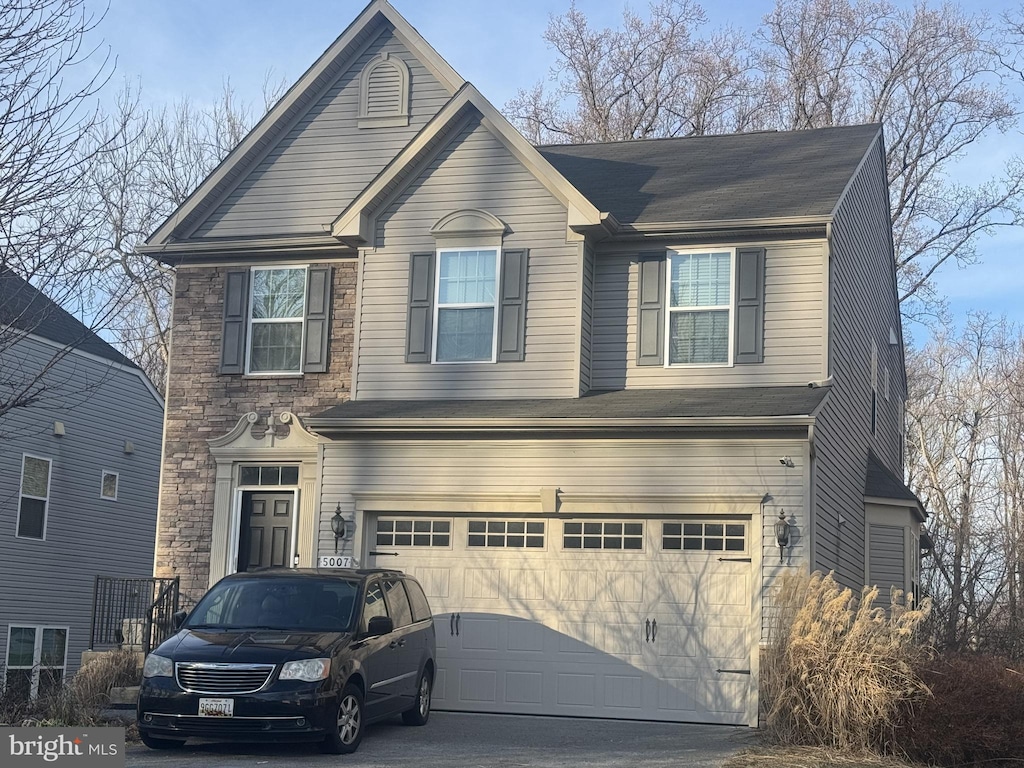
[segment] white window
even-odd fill
[[[117,500],[119,474],[114,472],[103,471],[101,478],[101,499]]]
[[[586,549],[643,550],[643,522],[615,521],[613,522],[563,522],[563,549]]]
[[[402,546],[451,548],[451,521],[446,519],[382,519],[377,520],[376,533],[376,545],[381,546]]]
[[[545,548],[545,525],[544,521],[510,520],[469,520],[467,546],[472,547],[503,548]]]
[[[302,369],[306,286],[306,267],[264,267],[252,269],[249,327],[248,373],[299,373]]]
[[[51,460],[25,454],[23,460],[18,523],[16,535],[20,538],[45,539],[51,469]]]
[[[697,522],[667,522],[662,523],[662,550],[746,552],[746,527],[745,523]]]
[[[667,365],[729,365],[732,361],[732,308],[734,248],[695,251],[670,251],[668,262],[669,267],[666,338],[668,346]]]
[[[495,362],[497,305],[500,250],[496,248],[469,248],[465,249],[440,249],[438,255],[434,332],[434,361],[442,363]]]
[[[59,689],[63,683],[66,666],[68,627],[19,626],[11,625],[9,629],[4,683],[7,693],[21,699],[34,698]]]

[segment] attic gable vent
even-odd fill
[[[400,58],[385,52],[370,61],[362,71],[360,83],[360,105],[358,119],[358,128],[372,128],[406,126],[409,124],[409,70]]]

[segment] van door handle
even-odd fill
[[[651,638],[651,623],[650,619],[645,619],[646,629],[646,637],[645,642],[650,642]]]
[[[405,640],[403,637],[402,639],[389,642],[389,647],[393,649],[399,647],[403,647],[405,644]]]

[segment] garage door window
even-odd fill
[[[468,547],[520,548],[544,548],[545,523],[538,521],[482,520],[469,520],[468,525]]]
[[[746,525],[741,523],[720,523],[698,522],[693,523],[671,522],[663,522],[662,546],[664,550],[718,551],[727,551],[742,552],[746,550]]]
[[[565,522],[563,526],[563,549],[643,550],[643,522]]]
[[[451,541],[451,520],[411,519],[379,519],[377,522],[376,541],[377,546],[397,546],[449,548]]]

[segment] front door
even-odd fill
[[[244,492],[242,500],[237,571],[241,572],[268,567],[287,567],[290,563],[292,520],[294,497],[291,492]]]

